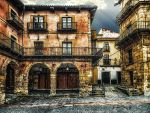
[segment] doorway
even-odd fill
[[[33,65],[29,72],[29,82],[28,87],[29,93],[44,93],[48,92],[49,94],[50,88],[50,71],[48,67],[46,65],[42,64],[37,64]]]
[[[110,72],[102,72],[102,84],[110,84]]]
[[[6,83],[5,92],[8,94],[13,94],[14,93],[15,85],[15,64],[12,62],[8,64],[6,71]]]
[[[79,88],[79,72],[77,68],[72,64],[60,64],[62,65],[58,68],[57,73],[57,92],[61,91],[62,92],[66,92],[64,91],[69,92],[78,92]]]

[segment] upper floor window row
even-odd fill
[[[48,30],[48,26],[46,20],[46,16],[42,16],[38,15],[36,16],[32,16],[31,18],[31,22],[28,23],[28,31],[32,31],[30,30],[34,31],[37,30],[35,31],[39,30],[37,31],[42,30]],[[76,31],[76,27],[77,25],[75,21],[74,17],[61,17],[59,22],[57,24],[57,30],[60,31],[65,31],[72,30]]]

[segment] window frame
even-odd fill
[[[43,41],[34,41],[34,52],[35,52],[35,55],[43,55],[44,53],[43,49],[44,49],[44,42]],[[39,44],[38,44],[39,43]],[[37,44],[37,45],[36,45]],[[36,45],[36,46],[35,46]],[[38,45],[38,46],[37,46]],[[40,45],[40,46],[39,45]],[[42,45],[42,46],[41,46]]]
[[[72,17],[66,17],[62,17],[61,21],[62,23],[62,27],[61,25],[62,29],[72,29],[73,25],[72,27],[73,18]],[[71,22],[68,22],[68,19],[70,18],[71,20]],[[63,19],[66,19],[66,22],[63,21]],[[64,27],[65,24],[66,27]],[[70,25],[69,26],[69,24],[70,24]]]
[[[62,42],[62,54],[65,55],[72,55],[72,42]],[[64,44],[68,45],[65,47],[64,46]],[[69,45],[70,43],[71,47],[68,46]]]
[[[34,15],[33,18],[33,29],[44,29],[44,23],[45,17],[41,15]],[[41,22],[40,20],[41,16],[43,18]],[[37,17],[37,22],[35,21],[36,19]]]

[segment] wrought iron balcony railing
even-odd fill
[[[103,65],[111,65],[111,59],[103,59]]]
[[[0,33],[0,46],[1,50],[8,52],[14,53],[20,55],[24,54],[23,53],[23,47],[14,41],[13,40],[2,33]]]
[[[37,49],[33,47],[34,48],[24,48],[24,56],[87,56],[96,55],[97,53],[100,49],[96,48],[94,49],[87,47],[78,47],[66,48],[68,49],[61,47],[46,47],[39,49]]]
[[[117,20],[119,24],[122,20],[123,21],[128,15],[130,11],[131,13],[135,7],[140,3],[147,3],[145,4],[150,3],[150,0],[129,0],[121,11],[117,16]]]
[[[6,17],[8,23],[16,29],[19,30],[23,30],[24,26],[23,28],[23,21],[19,18],[21,17],[17,17],[19,16],[12,14],[10,11],[7,15],[7,19]]]
[[[104,46],[103,48],[103,52],[110,52],[110,47],[108,46]]]
[[[60,32],[76,32],[77,30],[77,23],[75,22],[68,22],[64,23],[61,22],[57,23],[57,30]]]
[[[27,23],[27,26],[28,32],[47,32],[48,30],[48,26],[47,22],[31,22]]]
[[[124,39],[130,35],[133,35],[131,34],[135,32],[134,31],[138,30],[143,31],[150,31],[150,21],[137,21],[131,25],[130,28],[126,29],[123,33],[122,32],[117,43],[122,40]]]

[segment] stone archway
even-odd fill
[[[17,64],[15,62],[11,61],[12,62],[9,62],[6,68],[6,74],[5,87],[5,93],[8,94],[13,94],[15,91],[15,80],[16,70]]]
[[[28,92],[31,93],[49,93],[50,91],[50,86],[51,88],[50,83],[50,74],[51,74],[50,70],[47,65],[46,65],[42,63],[38,63],[33,65],[32,66],[29,71],[28,80]]]
[[[78,92],[79,90],[79,72],[76,66],[70,63],[64,63],[66,64],[61,64],[58,68],[56,73],[57,75],[57,92],[61,92],[61,93],[65,92],[69,93],[67,92]]]

